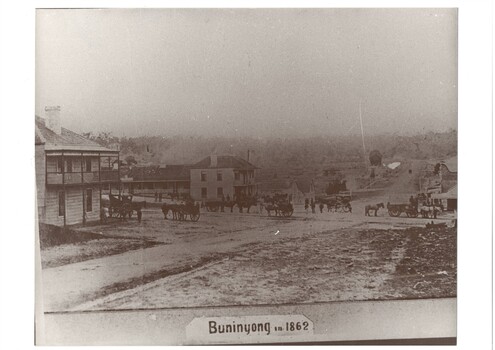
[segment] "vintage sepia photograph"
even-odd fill
[[[455,345],[457,305],[458,68],[458,13],[456,9],[385,8],[169,9],[36,9],[35,147],[38,267],[37,272],[37,343],[47,345],[144,345],[255,344],[406,339],[439,339]]]

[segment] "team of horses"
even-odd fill
[[[171,203],[173,204],[166,203],[162,205],[161,209],[165,220],[169,219],[170,212],[172,216],[171,219],[174,220],[185,221],[188,216],[193,221],[198,221],[200,216],[200,209],[199,204],[195,204],[189,200],[184,203]]]
[[[277,197],[273,197],[265,196],[259,200],[255,197],[241,197],[234,200],[221,201],[221,208],[230,208],[231,214],[236,206],[242,214],[245,208],[249,214],[251,207],[260,205],[260,214],[264,209],[270,217],[273,212],[275,216],[280,216],[287,217],[292,215],[294,209],[287,196]],[[102,219],[106,221],[106,217],[116,217],[124,220],[131,217],[135,211],[139,221],[141,221],[142,209],[146,207],[146,201],[132,201],[132,195],[120,195],[118,196],[110,194],[108,208],[102,207]],[[200,214],[200,205],[190,200],[180,203],[164,203],[161,208],[163,214],[165,219],[169,219],[183,221],[189,217],[193,221],[198,221]],[[443,208],[435,205],[427,205],[427,203],[422,203],[414,209],[424,218],[436,218]],[[373,204],[369,204],[365,206],[365,216],[377,216],[380,209],[385,209],[384,202]],[[337,204],[328,202],[325,202],[329,212],[334,204],[337,209]]]

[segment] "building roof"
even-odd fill
[[[191,168],[195,169],[218,168],[232,168],[242,170],[251,170],[258,169],[257,167],[245,160],[240,157],[236,156],[226,155],[221,156],[217,156],[217,166],[211,166],[211,156],[207,157],[193,165]]]
[[[36,116],[35,121],[35,144],[37,145],[44,144],[46,150],[52,150],[83,151],[94,151],[115,152],[119,152],[102,146],[101,145],[65,128],[61,128],[61,134],[59,135],[47,127],[43,118]]]
[[[452,187],[447,191],[446,192],[434,195],[434,198],[443,199],[457,199],[457,185],[455,185]]]
[[[454,157],[450,158],[440,162],[441,164],[445,165],[450,172],[455,172],[459,171],[457,169],[458,164],[457,161],[457,157]]]
[[[449,171],[452,172],[457,172],[457,156],[455,156],[450,158],[442,160],[431,160],[427,162],[428,165],[432,167],[436,165],[436,164],[440,164],[446,166]]]
[[[127,176],[135,181],[190,181],[190,176],[189,172],[191,165],[167,165],[165,166],[155,166],[133,167],[129,170]]]

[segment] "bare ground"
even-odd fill
[[[447,297],[456,295],[456,230],[450,229],[437,232],[420,228],[410,228],[403,230],[361,229],[352,228],[296,237],[283,238],[276,241],[253,244],[235,254],[215,254],[189,268],[162,276],[156,275],[145,283],[119,286],[122,291],[113,290],[108,296],[81,305],[75,309],[121,309],[270,304],[321,302],[329,301]]]
[[[119,254],[132,250],[140,249],[144,249],[155,246],[162,243],[147,240],[123,238],[101,238],[82,242],[67,244],[63,244],[41,249],[41,263],[43,269],[56,267],[112,255]]]

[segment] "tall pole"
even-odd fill
[[[65,162],[64,153],[62,150],[62,181],[64,197],[64,227],[66,227],[66,220],[67,212],[66,214],[67,208],[67,207],[66,203],[67,199],[65,183]]]
[[[362,140],[364,156],[365,169],[367,169],[366,152],[364,137],[364,133],[362,119],[361,102],[361,100],[360,99],[359,106],[359,110],[360,124],[361,128]]]

